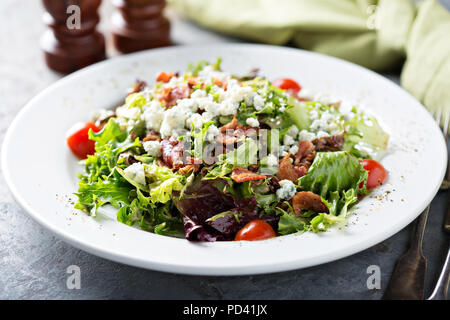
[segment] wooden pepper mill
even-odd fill
[[[102,0],[42,0],[44,6],[47,11],[44,15],[44,22],[48,25],[49,29],[44,34],[41,39],[41,47],[45,54],[45,59],[48,66],[54,70],[63,73],[69,73],[106,58],[105,51],[105,43],[103,35],[96,31],[96,27],[100,20],[98,13],[98,9]],[[68,21],[71,15],[68,8],[73,5],[78,6],[74,12],[79,15],[78,25],[71,25]]]
[[[123,53],[127,53],[147,49],[158,47],[167,46],[171,44],[169,35],[170,31],[170,22],[163,16],[162,12],[165,6],[165,0],[113,0],[113,3],[117,9],[112,18],[113,32],[113,41],[116,49]]]

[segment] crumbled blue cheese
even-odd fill
[[[303,129],[303,130],[300,131],[298,135],[298,140],[301,141],[306,141],[304,140],[310,141],[315,139],[316,137],[317,136],[313,133]]]
[[[329,136],[330,134],[324,131],[319,131],[318,133],[317,131],[316,137],[320,139],[321,138]]]
[[[210,125],[207,130],[206,135],[206,140],[210,142],[213,142],[219,134],[220,132],[217,126],[213,125]]]
[[[285,134],[283,138],[283,144],[286,146],[290,146],[294,144],[295,144],[295,140],[294,139],[291,135],[287,134]]]
[[[187,120],[192,114],[192,112],[188,106],[184,105],[176,105],[164,112],[164,117],[161,124],[160,133],[163,138],[180,135],[182,132],[186,132],[185,127]]]
[[[296,137],[298,135],[299,131],[298,127],[295,125],[293,125],[288,129],[287,134],[293,137]]]
[[[296,187],[292,181],[288,180],[280,180],[279,183],[280,187],[276,192],[277,197],[281,200],[289,200],[295,195],[296,191]]]
[[[342,131],[341,124],[341,120],[334,115],[328,112],[329,111],[325,111],[321,113],[320,117],[315,115],[314,119],[310,127],[310,130],[317,133],[317,137],[319,138],[332,135]],[[311,110],[310,114],[313,112]]]
[[[164,109],[158,101],[151,101],[145,110],[142,116],[144,121],[145,121],[147,129],[159,131],[164,117]]]
[[[264,98],[259,95],[260,94],[256,94],[253,99],[253,105],[258,112],[264,108],[264,102],[265,104]]]
[[[155,157],[159,157],[161,154],[161,143],[158,141],[144,141],[143,144],[144,150],[151,156]]]
[[[141,110],[139,107],[135,107],[129,108],[125,105],[120,107],[119,106],[116,110],[116,113],[117,117],[122,118],[134,120],[138,120],[141,114]]]
[[[298,145],[296,145],[292,146],[289,150],[289,153],[294,154],[296,154],[297,153],[299,149]]]
[[[144,185],[146,184],[144,167],[142,163],[136,162],[138,163],[134,163],[128,167],[124,170],[125,174],[126,177],[131,180],[135,181],[140,184]]]
[[[254,118],[249,118],[246,120],[246,124],[252,127],[259,127],[260,123],[259,123],[258,119]]]
[[[267,165],[270,167],[274,167],[278,166],[278,157],[272,154],[269,154],[267,158]]]

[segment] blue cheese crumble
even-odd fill
[[[288,180],[281,180],[280,182],[279,180],[280,187],[281,188],[276,191],[277,198],[281,200],[290,200],[296,193],[296,187],[292,181]]]
[[[126,177],[131,180],[135,181],[141,185],[145,185],[146,184],[144,167],[142,163],[136,162],[138,163],[134,163],[128,167],[124,170],[125,174]]]
[[[161,143],[158,141],[144,141],[143,144],[144,149],[149,155],[154,157],[156,158],[160,156],[161,154]]]

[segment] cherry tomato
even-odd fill
[[[385,182],[387,177],[387,172],[385,168],[378,162],[374,160],[368,159],[364,160],[362,160],[361,163],[364,169],[368,171],[368,175],[367,186],[368,189],[372,189],[375,188]]]
[[[101,130],[94,123],[90,122],[81,122],[74,125],[69,131],[67,137],[67,143],[72,152],[80,159],[86,159],[87,155],[91,155],[95,153],[95,141],[90,140],[88,136],[89,130],[92,129],[92,131],[97,132]]]
[[[281,89],[286,90],[288,94],[289,94],[296,97],[301,89],[301,86],[294,80],[287,78],[281,78],[273,81],[272,84],[277,87]]]
[[[240,230],[238,232],[235,237],[235,241],[249,241],[262,240],[271,238],[276,237],[276,235],[271,225],[266,222],[262,220],[253,220],[248,223]]]

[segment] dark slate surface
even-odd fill
[[[178,275],[145,270],[116,263],[88,254],[73,247],[56,238],[36,223],[15,203],[0,173],[0,274],[0,299],[164,299],[168,298],[179,299],[379,299],[385,289],[396,261],[407,248],[412,226],[408,227],[380,244],[350,257],[320,266],[299,270],[267,275],[232,277],[206,277]],[[0,145],[3,140],[7,127],[20,108],[34,95],[59,77],[47,70],[43,64],[38,47],[39,36],[43,31],[39,1],[31,0],[25,1],[3,0],[0,5],[0,29],[5,33],[0,38],[0,94],[4,102],[0,109]],[[438,277],[449,243],[442,230],[444,204],[449,195],[439,194],[433,202],[425,237],[424,252],[428,260],[426,295],[430,294],[433,286]],[[173,37],[177,43],[192,43],[230,41],[225,37],[219,36],[185,22],[173,12],[169,12],[173,25]],[[81,270],[81,290],[69,290],[66,285],[67,277],[66,268],[71,265],[78,265]],[[368,290],[366,284],[368,276],[367,267],[371,265],[378,265],[381,270],[381,290]],[[104,4],[103,15],[109,14],[110,6]],[[387,75],[394,81],[398,82],[398,75]],[[102,29],[108,28],[107,21],[103,21]],[[12,9],[17,15],[5,14]],[[445,0],[446,7],[450,7],[450,0]]]

